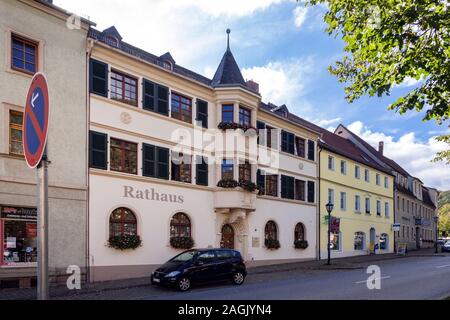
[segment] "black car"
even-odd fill
[[[182,253],[173,258],[151,274],[151,284],[173,286],[181,291],[186,291],[190,289],[193,284],[211,282],[215,282],[228,280],[237,285],[242,285],[247,275],[246,267],[239,251],[225,249],[194,249]]]

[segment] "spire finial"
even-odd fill
[[[227,50],[230,50],[230,36],[231,30],[229,29],[226,30],[227,36]]]

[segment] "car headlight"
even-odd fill
[[[172,272],[167,275],[166,276],[166,277],[171,278],[175,277],[181,273],[180,271],[174,271]]]

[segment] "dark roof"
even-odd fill
[[[320,134],[320,132],[321,128],[306,120],[294,114],[289,111],[286,105],[279,106],[273,105],[275,104],[269,103],[267,104],[262,102],[260,105],[260,109],[262,109],[275,114],[279,116],[283,117],[290,121],[303,127],[311,130],[319,134]]]
[[[239,67],[230,49],[228,48],[223,57],[220,63],[211,83],[213,87],[224,86],[237,85],[241,85],[245,86],[246,84]]]
[[[131,45],[123,41],[119,41],[118,44],[109,42],[108,35],[93,28],[91,28],[88,34],[88,37],[101,42],[114,48],[118,49],[123,52],[148,62],[162,67],[164,62],[167,58],[166,54],[160,57],[159,57],[148,52]],[[211,80],[208,78],[199,74],[182,67],[173,63],[173,72],[180,75],[201,83],[208,86],[211,86]]]
[[[113,36],[117,38],[120,42],[123,39],[119,32],[118,31],[115,27],[116,26],[111,26],[103,31],[102,34],[106,36]]]
[[[171,54],[169,53],[171,52],[166,52],[165,54],[159,57],[159,59],[165,61],[163,60],[171,62],[173,65],[176,64],[176,63]]]
[[[395,185],[395,189],[400,192],[404,194],[411,196],[409,197],[415,198],[417,199],[416,195],[409,189],[401,185],[396,182]]]
[[[396,171],[403,175],[407,177],[411,175],[404,169],[393,160],[384,156],[377,150],[368,143],[348,129],[344,125],[340,124],[337,130],[336,128],[336,131],[339,136],[339,127],[342,127],[348,132],[358,141],[366,148],[370,151],[372,155],[376,157],[380,161],[384,163],[395,171]]]
[[[425,187],[422,187],[422,192],[423,202],[427,205],[428,205],[436,209],[436,206],[433,202],[431,198],[429,193],[429,189]]]
[[[339,136],[325,129],[321,129],[322,137],[322,141],[320,141],[319,145],[324,148],[335,153],[348,158],[365,165],[390,175],[393,173],[383,167],[379,165],[368,155],[361,149],[356,146],[353,142],[349,140]]]
[[[170,61],[172,64],[172,71],[176,74],[180,75],[201,83],[210,87],[240,87],[255,94],[260,95],[258,92],[246,85],[246,83],[234,58],[231,52],[228,48],[221,62],[213,80],[181,66],[177,65],[169,51],[161,56],[157,56],[123,41],[121,35],[114,26],[104,30],[105,31],[100,31],[93,28],[89,29],[88,37],[103,43],[111,47],[155,65],[162,67],[165,61]],[[110,38],[113,37],[118,40],[118,42]]]

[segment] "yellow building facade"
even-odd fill
[[[328,213],[325,205],[330,202],[334,204],[332,214],[331,252],[331,258],[365,255],[374,253],[379,254],[392,253],[394,249],[394,235],[393,231],[394,217],[394,178],[389,172],[371,162],[364,152],[347,140],[330,133],[324,133],[323,142],[320,147],[320,196],[319,243],[321,259],[326,259],[328,254],[327,248],[328,240]]]

